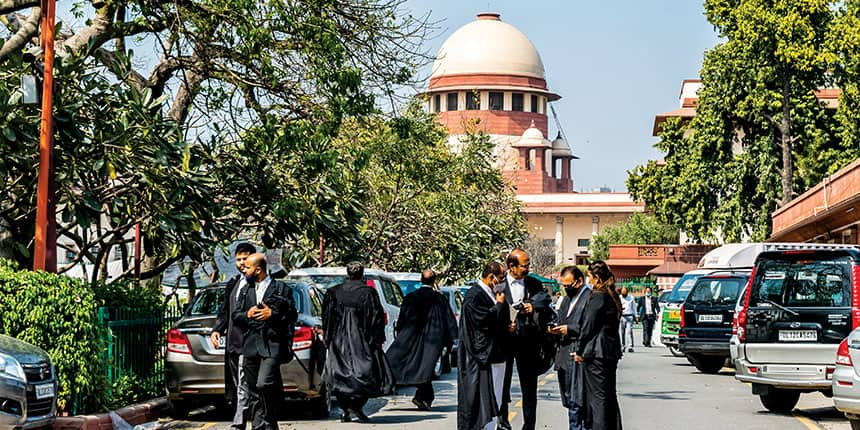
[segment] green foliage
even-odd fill
[[[6,262],[0,265],[0,312],[0,332],[37,346],[47,351],[53,362],[59,382],[58,405],[60,409],[69,410],[73,399],[80,399],[79,408],[88,411],[100,410],[107,400],[107,395],[104,363],[100,358],[104,350],[104,332],[98,323],[98,301],[90,288],[84,282],[66,277],[43,272],[15,271]]]
[[[745,239],[763,240],[771,234],[770,215],[777,208],[860,155],[855,127],[860,105],[852,100],[856,91],[847,79],[835,82],[846,89],[839,110],[827,109],[815,98],[815,90],[834,83],[832,70],[844,70],[836,53],[850,41],[857,47],[857,29],[849,27],[854,21],[839,14],[850,15],[831,0],[800,2],[785,0],[707,0],[705,4],[706,15],[725,40],[705,54],[701,75],[702,82],[696,116],[688,125],[674,120],[664,124],[657,147],[666,153],[664,162],[651,162],[628,173],[628,188],[634,197],[645,202],[661,222],[679,226],[694,239],[736,241]],[[834,37],[834,28],[854,38]],[[842,52],[843,59],[857,54],[855,49]]]
[[[454,154],[446,145],[446,134],[431,114],[424,112],[417,103],[412,103],[401,117],[390,119],[380,116],[346,122],[337,141],[339,146],[350,148],[356,156],[355,165],[363,167],[352,173],[367,193],[363,201],[363,220],[360,226],[360,248],[355,254],[365,257],[370,264],[392,271],[415,271],[431,266],[443,277],[450,280],[466,279],[474,276],[474,270],[511,247],[521,244],[525,237],[525,223],[519,212],[519,205],[510,189],[494,166],[493,144],[485,134],[469,134],[460,152]]]
[[[679,237],[679,232],[677,228],[670,225],[663,224],[654,216],[641,213],[634,213],[627,221],[605,227],[601,233],[592,237],[589,248],[593,259],[600,260],[606,260],[609,256],[609,245],[622,244],[669,244],[678,243]]]

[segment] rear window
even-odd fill
[[[324,290],[344,283],[346,279],[346,275],[311,275],[307,277]]]
[[[391,282],[387,280],[382,280],[383,288],[383,293],[388,304],[400,307],[403,299],[403,294],[399,286],[395,283]]]
[[[793,307],[849,307],[851,303],[851,257],[838,257],[830,259],[764,260],[758,264],[750,298],[750,306],[772,306],[777,305]]]
[[[189,308],[189,316],[197,316],[214,315],[218,313],[224,297],[226,289],[224,288],[211,288],[200,291],[196,294],[190,307]]]
[[[415,291],[422,286],[420,280],[398,280],[397,283],[400,287],[404,296],[409,294]]]
[[[670,303],[683,303],[689,293],[695,285],[697,280],[703,275],[699,274],[688,274],[683,276],[676,282],[668,301]]]
[[[719,305],[734,304],[745,284],[747,280],[735,278],[716,279],[712,278],[699,279],[687,297],[686,302],[692,304],[715,304]]]
[[[462,308],[464,296],[458,291],[456,291],[454,296],[455,300],[455,305],[457,312],[460,312]]]

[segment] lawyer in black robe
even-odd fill
[[[494,392],[493,365],[502,365],[500,380],[504,378],[504,364],[508,358],[502,344],[502,339],[508,335],[508,327],[510,323],[510,308],[503,300],[502,304],[491,298],[492,292],[483,280],[467,292],[463,302],[459,323],[458,374],[458,430],[475,430],[482,429],[500,414],[499,403]],[[504,268],[499,277],[503,278]]]
[[[457,327],[455,318],[448,302],[444,295],[436,291],[429,285],[425,285],[406,296],[401,306],[399,317],[396,324],[396,337],[386,354],[393,371],[394,378],[398,385],[409,386],[414,385],[419,388],[412,402],[421,409],[428,409],[434,398],[431,380],[435,377],[435,366],[445,347],[450,349],[457,336]]]
[[[344,411],[343,421],[349,421],[349,412],[353,413],[362,421],[368,420],[361,410],[368,399],[392,393],[394,385],[391,370],[382,348],[385,338],[385,314],[376,291],[363,281],[363,268],[360,269],[359,279],[346,280],[343,284],[331,288],[326,292],[323,305],[323,326],[325,341],[328,349],[324,380]]]

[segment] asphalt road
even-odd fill
[[[833,408],[830,400],[820,394],[804,394],[794,412],[784,415],[769,413],[762,406],[757,396],[753,396],[749,386],[735,380],[731,369],[725,369],[718,375],[702,375],[683,358],[674,358],[662,347],[640,348],[633,353],[626,353],[619,367],[619,396],[625,430],[651,430],[658,427],[694,428],[698,430],[721,429],[767,429],[796,430],[811,429],[846,430],[850,428],[844,417]],[[456,429],[456,373],[451,373],[434,383],[437,398],[430,412],[418,412],[410,402],[414,389],[401,389],[396,396],[371,400],[365,410],[372,418],[371,424],[343,423],[338,422],[338,410],[327,420],[311,420],[303,416],[301,403],[288,403],[281,424],[282,429],[306,430],[377,428],[423,430]],[[538,429],[567,429],[567,411],[561,406],[555,374],[549,373],[541,377],[539,385]],[[148,428],[211,430],[230,429],[224,413],[211,409],[191,416],[189,421],[162,421]],[[519,388],[514,386],[512,420],[516,429],[522,422]]]

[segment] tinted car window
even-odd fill
[[[398,285],[386,280],[382,280],[383,289],[383,293],[387,302],[392,305],[396,306],[400,306],[401,304],[402,293]]]
[[[322,306],[323,294],[317,288],[311,288],[308,290],[309,294],[311,311],[311,315],[315,317],[322,317]]]
[[[455,300],[455,304],[456,310],[459,312],[462,308],[463,300],[463,296],[458,290],[454,295]]]
[[[699,280],[689,294],[686,301],[691,304],[734,304],[742,289],[745,284],[745,280],[732,278],[724,279],[706,279]]]
[[[407,295],[421,287],[421,282],[416,280],[415,281],[411,280],[398,280],[397,283],[400,287],[402,291],[403,295]]]
[[[695,284],[697,279],[703,275],[694,274],[689,274],[681,277],[673,289],[668,301],[671,303],[679,303],[683,302]]]
[[[342,275],[311,275],[307,277],[309,277],[313,282],[319,286],[324,289],[330,288],[343,283],[346,279],[346,276]]]
[[[198,292],[189,308],[189,315],[194,316],[212,315],[217,314],[223,300],[226,289],[224,288],[210,288]]]
[[[303,291],[302,287],[297,284],[291,283],[286,284],[289,286],[292,292],[294,302],[298,313],[307,313],[305,301],[303,298]]]
[[[850,257],[840,257],[827,260],[764,260],[759,263],[750,296],[750,306],[773,306],[772,303],[785,306],[798,307],[848,307],[851,303],[851,287],[850,283],[851,263]]]

